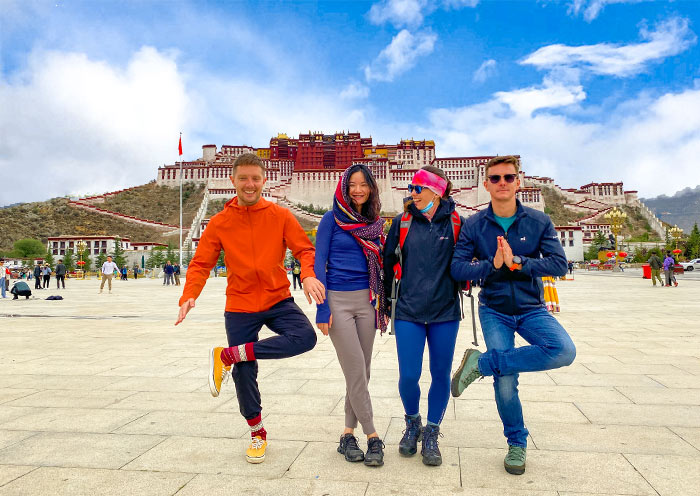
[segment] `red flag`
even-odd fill
[[[180,157],[183,153],[182,148],[182,141],[181,136],[180,134],[178,149]]]

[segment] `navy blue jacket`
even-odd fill
[[[516,218],[506,234],[496,220],[491,205],[486,209],[468,218],[462,227],[451,265],[451,274],[458,281],[480,281],[482,289],[479,294],[480,303],[502,313],[515,315],[544,306],[543,289],[540,277],[545,276],[557,277],[565,275],[567,270],[567,260],[554,226],[549,216],[539,211],[523,206],[517,201]],[[505,264],[499,269],[493,267],[493,258],[497,250],[497,236],[504,236],[510,245],[514,255],[519,255],[523,261],[522,270],[511,271]]]
[[[403,248],[402,276],[395,316],[397,320],[425,323],[460,320],[461,316],[458,284],[450,275],[450,267],[454,246],[454,236],[451,215],[455,208],[455,202],[451,198],[441,201],[431,222],[412,204],[407,208],[413,217]],[[395,250],[399,242],[401,215],[397,215],[394,219],[384,247],[384,279],[386,298],[390,297],[393,278],[393,268],[398,259]]]

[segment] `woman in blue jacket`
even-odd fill
[[[317,306],[316,324],[324,335],[329,335],[337,354],[346,382],[345,415],[345,429],[340,439],[338,450],[350,462],[364,461],[367,466],[383,466],[383,444],[374,427],[372,404],[368,389],[372,352],[377,326],[383,333],[387,326],[384,292],[381,249],[384,223],[379,214],[381,207],[377,184],[367,166],[356,163],[345,171],[337,187],[332,209],[323,216],[316,235],[316,252],[314,269],[317,277],[326,288],[327,297],[324,303]],[[367,438],[367,454],[360,449],[353,433],[359,421]]]
[[[438,445],[439,427],[450,398],[450,375],[457,333],[461,316],[459,302],[459,285],[450,275],[450,265],[455,243],[455,235],[462,221],[455,212],[455,203],[450,197],[452,185],[441,169],[427,165],[415,174],[408,188],[412,197],[405,202],[405,213],[410,214],[410,227],[404,214],[395,218],[388,234],[384,252],[385,293],[390,295],[395,265],[400,261],[396,250],[404,236],[401,252],[401,277],[397,298],[392,300],[394,325],[399,366],[399,391],[405,410],[406,429],[399,445],[399,452],[405,456],[413,456],[417,450],[417,443],[422,436],[421,454],[425,465],[440,465],[442,461]],[[428,344],[432,380],[428,396],[427,425],[423,428],[419,411],[420,390],[419,381],[422,370],[422,361],[426,340]]]

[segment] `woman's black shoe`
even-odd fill
[[[438,437],[440,434],[439,426],[433,425],[426,425],[423,431],[423,441],[421,453],[423,464],[431,466],[439,466],[442,462],[441,454],[438,447]]]
[[[383,460],[384,454],[383,449],[385,446],[381,439],[378,437],[368,438],[367,445],[368,443],[368,448],[366,453],[364,457],[364,464],[367,466],[381,466],[384,464]]]
[[[358,447],[357,438],[352,434],[348,433],[341,436],[339,446],[336,451],[344,455],[346,461],[353,462],[358,462],[364,460],[364,452]]]
[[[420,415],[415,418],[412,418],[407,415],[405,417],[406,426],[403,437],[399,444],[399,451],[402,456],[411,456],[417,453],[417,442],[421,440],[422,432],[422,427]]]

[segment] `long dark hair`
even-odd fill
[[[373,220],[379,217],[381,208],[380,196],[378,186],[375,179],[367,166],[363,164],[354,164],[349,168],[348,175],[348,182],[345,193],[346,197],[350,198],[350,177],[355,173],[359,171],[363,173],[364,178],[370,188],[370,191],[368,199],[360,208],[359,214],[368,219]],[[355,207],[350,199],[350,205],[354,210]]]

